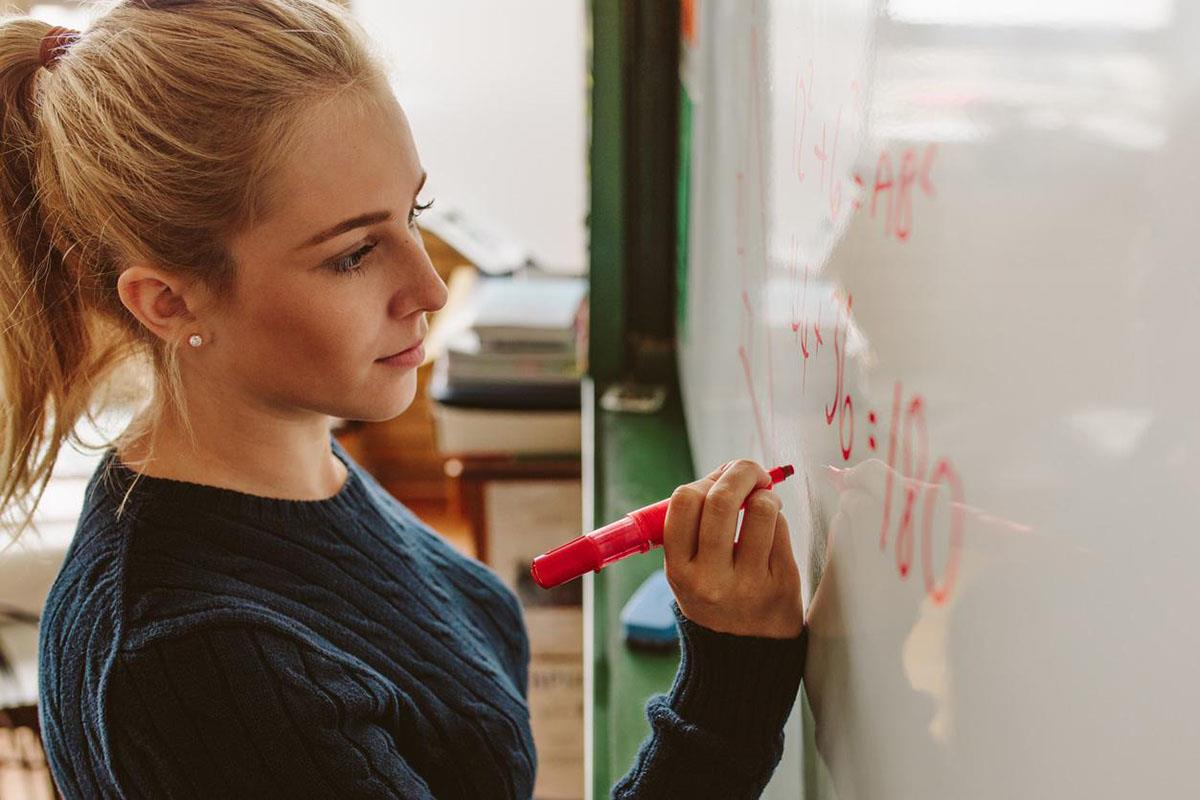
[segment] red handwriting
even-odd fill
[[[828,191],[828,196],[830,215],[831,220],[836,221],[841,210],[842,186],[842,178],[837,174],[836,166],[838,147],[843,113],[843,109],[839,109],[834,130],[834,135],[830,160],[830,183]]]
[[[844,461],[848,461],[852,452],[854,431],[853,405],[851,397],[845,386],[846,341],[849,329],[853,300],[853,295],[847,297],[844,309],[839,308],[839,322],[835,322],[834,333],[834,352],[836,377],[833,401],[825,407],[825,417],[827,425],[832,425],[836,415],[838,422],[839,443]]]
[[[883,228],[886,236],[894,236],[898,241],[905,242],[911,237],[914,224],[913,194],[915,183],[927,197],[932,197],[936,194],[930,175],[936,153],[936,144],[928,144],[919,159],[915,148],[906,148],[901,155],[899,185],[895,181],[891,155],[885,151],[881,153],[877,161],[870,203],[870,217],[876,218],[879,207],[883,206]]]
[[[793,137],[791,152],[791,171],[798,183],[804,183],[807,175],[805,160],[813,157],[820,165],[819,190],[825,194],[830,221],[837,222],[843,211],[843,199],[848,189],[851,193],[850,210],[856,213],[869,204],[871,219],[881,218],[884,234],[901,242],[908,241],[914,230],[914,196],[933,198],[935,194],[932,172],[937,149],[936,144],[928,144],[922,149],[908,147],[895,154],[887,149],[880,150],[876,161],[874,180],[871,184],[859,173],[839,174],[838,158],[846,109],[845,103],[824,109],[819,108],[814,99],[815,64],[809,58],[805,70],[798,67],[795,76],[792,113]],[[749,88],[750,112],[746,134],[748,148],[752,135],[758,152],[760,168],[763,142],[760,116],[762,102],[756,77],[759,64],[759,45],[756,26],[750,36],[750,70],[752,84]],[[818,117],[811,122],[820,124],[818,139],[808,148],[807,142],[810,119],[815,111]],[[848,83],[853,104],[861,103],[861,86],[856,79]],[[846,143],[852,153],[857,151],[860,142],[853,140]],[[851,128],[847,133],[856,138],[856,128]],[[871,201],[867,204],[863,195],[869,192]]]
[[[792,149],[793,163],[793,170],[799,182],[804,182],[806,175],[801,164],[808,114],[813,108],[811,91],[813,75],[813,62],[810,58],[808,62],[808,75],[807,82],[798,70],[797,74],[794,107],[795,112],[793,116],[793,145]]]
[[[903,245],[917,234],[924,205],[935,197],[936,144],[871,148],[866,158],[875,157],[873,176],[869,160],[860,168],[846,160],[857,160],[863,150],[861,116],[863,96],[857,79],[839,85],[850,89],[826,104],[817,99],[815,87],[826,88],[827,80],[820,65],[808,59],[796,69],[793,91],[790,173],[806,191],[833,223],[845,222],[847,215],[864,215],[861,224],[875,226],[887,237]],[[883,419],[867,407],[867,431],[858,433],[871,453],[886,449],[886,472],[879,546],[883,553],[891,547],[898,575],[905,581],[919,567],[926,595],[937,605],[951,597],[957,580],[964,529],[963,483],[950,459],[931,452],[926,398],[917,393],[906,394],[899,380],[894,385],[891,414]],[[770,277],[767,155],[763,116],[768,112],[757,6],[753,3],[748,45],[743,138],[736,171],[735,194],[736,253],[741,274],[742,335],[738,353],[755,422],[754,433],[765,459],[774,460],[775,426],[772,332],[766,331],[766,386],[756,386],[753,370],[755,342],[773,315],[756,313],[764,295],[755,289]],[[822,326],[824,305],[832,301],[832,396],[825,395],[821,403],[827,427],[836,428],[838,448],[845,463],[854,459],[857,404],[861,426],[863,406],[856,401],[846,369],[853,318],[853,295],[819,298],[810,316],[809,289],[811,268],[819,269],[795,232],[791,237],[786,269],[791,285],[789,324],[801,357],[802,377],[801,391],[805,391],[809,360],[819,356],[830,328]],[[949,500],[949,521],[938,524],[939,497]],[[935,562],[936,536],[946,536],[940,569]],[[809,172],[819,172],[819,181],[806,181]]]
[[[901,382],[895,384],[887,434],[886,472],[879,545],[882,552],[892,545],[898,575],[905,580],[912,572],[919,539],[919,557],[926,593],[935,604],[944,604],[950,596],[957,580],[965,521],[964,487],[952,460],[941,456],[935,460],[931,454],[926,399],[918,393],[905,399]],[[832,340],[833,364],[833,397],[822,405],[825,423],[837,429],[839,449],[844,462],[852,461],[855,438],[855,402],[847,377],[848,346],[853,316],[853,294],[847,294],[843,303],[837,300]],[[950,513],[946,561],[939,572],[934,563],[934,539],[946,526],[934,525],[938,498],[944,487],[948,492]],[[768,440],[762,424],[748,356],[743,348],[739,351],[765,454]],[[874,410],[867,410],[868,446],[872,452],[879,446],[874,432],[880,418]],[[806,369],[809,354],[804,337],[797,336]],[[808,319],[802,318],[792,327],[797,333],[809,331]]]
[[[903,483],[903,505],[898,522],[894,547],[897,571],[902,579],[908,576],[912,564],[917,512],[921,513],[921,563],[926,593],[935,604],[944,604],[951,594],[957,578],[964,527],[964,488],[950,459],[940,457],[930,473],[928,469],[929,441],[924,398],[914,394],[902,408],[902,386],[897,380],[894,389],[880,544],[881,551],[886,548],[891,527],[897,452],[897,428],[899,432],[900,475]],[[949,540],[946,562],[939,579],[933,564],[933,547],[935,506],[939,490],[944,483],[949,488],[950,506]],[[917,501],[923,495],[924,502],[920,506]],[[903,425],[899,424],[903,411]]]
[[[939,460],[930,479],[930,487],[926,490],[922,544],[922,564],[927,594],[938,605],[944,604],[950,595],[956,582],[964,529],[963,487],[960,478],[949,461],[944,458]],[[943,480],[949,485],[951,501],[950,506],[949,554],[940,585],[936,582],[932,561],[934,506],[937,490]]]
[[[901,474],[905,477],[904,500],[895,546],[896,567],[901,577],[906,577],[911,566],[913,547],[913,517],[919,486],[927,472],[928,450],[928,434],[924,413],[924,401],[919,395],[911,400],[905,413],[902,431],[901,462]]]
[[[935,604],[943,604],[950,597],[957,580],[965,522],[964,484],[949,457],[932,458],[925,397],[916,393],[905,399],[901,382],[894,383],[891,414],[887,434],[886,472],[879,544],[881,552],[892,544],[897,573],[904,580],[912,573],[919,537],[919,557],[926,593]],[[837,428],[838,444],[843,461],[852,461],[855,438],[855,401],[847,379],[846,365],[853,312],[853,295],[847,295],[844,302],[837,302],[832,342],[834,376],[832,398],[822,405],[826,426]],[[943,489],[948,490],[950,512],[946,558],[940,572],[934,564],[934,537],[948,527],[935,525],[936,502]],[[754,391],[749,359],[742,347],[739,352],[765,453],[767,440]],[[880,420],[875,411],[867,412],[868,446],[873,452],[879,444],[873,430]],[[799,331],[808,331],[808,320],[801,320]]]

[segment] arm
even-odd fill
[[[793,706],[803,671],[807,640],[799,575],[778,493],[765,490],[772,477],[755,462],[740,460],[722,466],[701,480],[677,488],[668,505],[663,538],[667,579],[676,598],[674,608],[681,635],[681,663],[669,696],[652,698],[647,708],[652,730],[629,774],[613,788],[617,800],[680,797],[730,800],[758,797],[782,755],[782,728]],[[746,508],[738,533],[738,518],[741,507]]]
[[[121,654],[114,665],[103,719],[116,781],[131,796],[170,797],[277,797],[432,798],[427,784],[397,749],[392,735],[376,721],[395,702],[367,671],[284,634],[258,626],[238,625],[198,630],[143,645],[135,652]]]
[[[681,635],[681,662],[669,695],[655,695],[646,706],[652,734],[644,741],[631,769],[613,788],[612,797],[618,800],[661,798],[757,798],[783,755],[783,727],[795,702],[806,654],[807,628],[791,640],[718,633],[691,622],[673,605]]]

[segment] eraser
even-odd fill
[[[631,597],[622,610],[620,618],[625,639],[630,646],[658,649],[669,649],[678,646],[678,632],[674,615],[671,608],[673,596],[664,571],[660,569],[651,574]]]

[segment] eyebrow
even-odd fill
[[[380,210],[362,214],[343,221],[315,235],[297,248],[299,250],[310,248],[357,228],[380,223],[391,219],[393,215],[390,211]],[[419,195],[427,180],[427,172],[422,171],[422,175],[414,195],[414,200]]]

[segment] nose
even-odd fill
[[[389,304],[394,317],[406,317],[418,311],[433,312],[440,310],[446,304],[448,297],[448,287],[436,270],[424,247],[417,247],[410,251],[412,255],[397,265],[399,277]]]
[[[433,312],[440,310],[446,303],[448,299],[448,287],[434,267],[431,260],[427,258],[428,266],[427,273],[428,277],[426,292],[428,296],[423,307],[426,311]]]
[[[421,308],[429,312],[439,311],[446,303],[448,299],[448,287],[436,270],[425,246],[421,231],[417,227],[416,234],[418,257],[422,265],[420,298]]]

